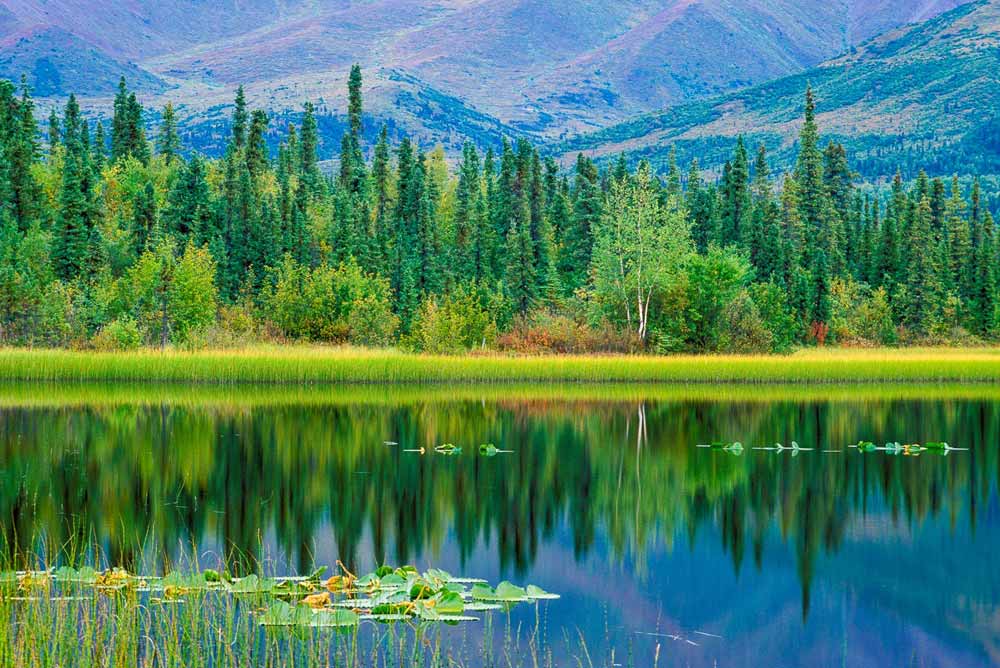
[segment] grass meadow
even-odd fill
[[[377,384],[434,383],[444,384],[577,383],[743,383],[756,384],[879,383],[992,383],[1000,382],[1000,349],[978,348],[882,349],[807,349],[788,356],[507,356],[497,355],[431,356],[396,351],[322,347],[278,346],[234,350],[193,352],[148,350],[125,353],[32,349],[0,349],[0,381],[93,381],[139,383],[151,382],[217,384]]]

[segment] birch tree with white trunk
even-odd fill
[[[657,298],[684,276],[686,261],[694,251],[689,220],[682,204],[673,198],[663,203],[647,163],[642,163],[634,177],[617,180],[612,183],[603,215],[596,233],[592,264],[594,296],[601,305],[622,320],[641,341],[646,342],[650,334],[651,309],[657,302]]]

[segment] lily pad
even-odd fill
[[[500,602],[520,602],[528,599],[527,593],[524,589],[504,580],[494,589],[488,585],[478,584],[473,586],[471,595],[474,600]]]
[[[541,588],[534,585],[528,585],[526,588],[526,594],[529,599],[540,600],[550,600],[559,599],[561,596],[542,590]]]

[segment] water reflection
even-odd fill
[[[250,565],[270,546],[301,571],[338,558],[351,565],[453,559],[463,571],[488,570],[545,584],[546,573],[586,601],[635,600],[621,616],[640,620],[658,616],[669,591],[672,607],[692,620],[715,619],[701,607],[710,603],[756,617],[767,613],[763,592],[743,601],[725,600],[712,591],[733,591],[742,576],[782,592],[777,579],[794,572],[797,610],[806,621],[818,595],[826,615],[844,595],[916,616],[946,613],[948,629],[976,647],[973,656],[987,656],[997,648],[997,578],[984,565],[959,561],[1000,548],[996,502],[1000,403],[989,398],[825,400],[819,397],[710,399],[706,397],[590,396],[567,401],[547,396],[477,399],[473,392],[454,399],[439,391],[397,402],[360,396],[357,401],[269,402],[266,396],[199,403],[176,400],[39,402],[0,401],[0,509],[5,550],[43,533],[53,546],[94,535],[110,559],[129,566],[148,556],[150,544],[165,562],[176,558],[185,545],[218,545]],[[914,458],[852,452],[821,453],[859,440],[948,441],[970,451]],[[818,451],[798,454],[747,451],[741,456],[695,449],[694,444],[722,438],[756,444],[797,441]],[[627,577],[620,587],[602,587],[558,572],[567,559],[585,573]],[[445,442],[466,446],[458,457],[402,452]],[[475,450],[479,443],[493,443],[514,453],[484,459]],[[816,570],[824,574],[817,593]]]

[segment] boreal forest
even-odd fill
[[[235,100],[225,156],[212,160],[183,146],[172,106],[151,114],[121,80],[110,119],[84,114],[74,96],[42,123],[27,86],[0,82],[0,344],[114,350],[154,347],[229,347],[261,342],[320,342],[444,352],[491,350],[519,352],[785,352],[801,346],[963,344],[994,339],[1000,329],[997,232],[978,179],[920,177],[866,184],[852,170],[851,155],[837,142],[824,141],[811,90],[804,90],[795,162],[787,172],[771,167],[766,149],[736,140],[723,170],[706,171],[672,158],[660,174],[643,162],[559,159],[522,138],[487,147],[467,143],[459,156],[382,131],[376,144],[365,145],[362,71],[356,65],[350,75],[348,120],[337,160],[321,162],[315,107],[306,102],[300,123],[286,127],[277,151],[268,149],[273,120],[265,111],[249,108],[241,88]]]

